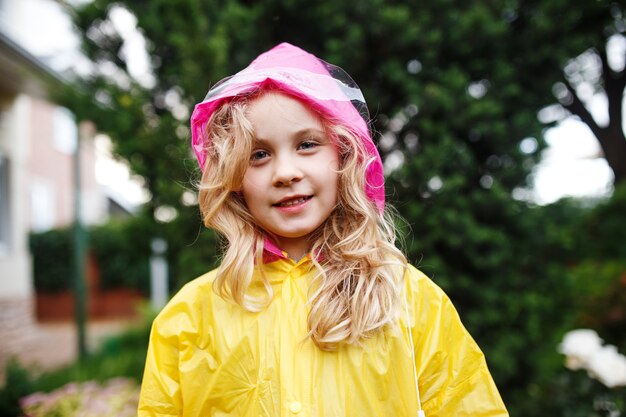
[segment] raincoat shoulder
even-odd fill
[[[138,417],[157,417],[182,416],[184,387],[181,387],[180,375],[182,366],[193,366],[194,360],[211,359],[211,334],[199,330],[206,325],[207,318],[205,314],[216,297],[212,289],[216,271],[212,271],[188,283],[174,296],[153,321],[142,383],[138,412]],[[194,345],[205,349],[198,349],[198,358],[186,358],[180,355],[186,351],[186,347]]]
[[[405,278],[406,299],[414,348],[416,368],[423,408],[427,417],[442,417],[446,416],[465,417],[484,417],[509,416],[490,373],[483,353],[462,323],[456,310],[449,298],[440,287],[419,270],[409,265],[406,271]]]

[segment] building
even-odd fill
[[[95,223],[107,220],[108,198],[96,181],[93,136],[88,124],[78,127],[71,112],[57,105],[51,97],[67,82],[62,76],[23,48],[5,30],[6,10],[0,10],[3,14],[0,23],[0,374],[8,357],[36,344],[38,334],[33,312],[34,297],[31,261],[28,245],[28,236],[31,231],[39,231],[71,225],[74,221],[74,155],[80,134],[81,138],[80,146],[83,218],[86,223]]]

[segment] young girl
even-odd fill
[[[196,106],[192,119],[192,143],[203,173],[198,192],[204,223],[224,236],[226,245],[221,266],[186,285],[161,312],[153,324],[139,404],[139,416],[364,416],[491,417],[508,415],[487,368],[483,355],[462,324],[448,297],[431,281],[408,263],[396,246],[393,222],[385,213],[383,167],[367,126],[367,109],[361,92],[345,72],[298,48],[284,43],[259,56],[246,69],[212,87],[204,101]]]

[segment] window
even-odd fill
[[[53,144],[56,149],[66,154],[73,154],[77,146],[78,132],[76,122],[72,113],[67,108],[57,107],[54,112],[53,131]]]
[[[33,179],[31,186],[31,196],[32,230],[36,232],[44,232],[54,227],[55,223],[55,195],[53,183],[44,179]]]

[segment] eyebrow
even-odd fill
[[[321,135],[326,138],[326,131],[314,128],[305,128],[294,132],[289,136],[292,137],[297,138],[308,135]],[[262,138],[256,135],[254,135],[255,142],[262,144],[266,143],[270,141],[269,139]]]

